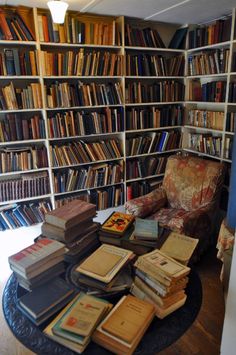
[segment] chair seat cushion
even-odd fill
[[[150,217],[150,219],[153,219],[158,220],[159,223],[163,226],[177,232],[184,232],[185,228],[185,224],[189,219],[193,213],[193,211],[188,211],[181,209],[166,208],[162,208],[157,212]]]

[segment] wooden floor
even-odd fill
[[[180,339],[168,348],[158,353],[161,355],[216,355],[220,354],[220,347],[223,324],[224,316],[224,296],[221,283],[220,282],[219,277],[221,266],[221,262],[216,259],[216,250],[213,249],[205,255],[197,265],[197,270],[202,282],[203,296],[202,306],[197,318],[194,323]]]
[[[212,249],[208,254],[203,257],[197,266],[197,269],[202,282],[203,290],[203,300],[201,309],[197,318],[193,325],[189,329],[178,341],[168,348],[159,353],[162,355],[193,355],[197,354],[202,355],[218,355],[220,352],[220,345],[223,322],[224,314],[224,300],[222,288],[219,278],[221,264],[216,258],[216,250]],[[34,354],[29,351],[14,338],[6,324],[1,309],[0,312],[0,355],[27,355]],[[4,266],[8,268],[7,256],[14,252],[13,247],[17,250],[21,250],[16,244],[16,240],[19,240],[19,235],[15,241],[11,237],[11,248],[7,250],[1,247],[0,254],[1,276],[3,276],[2,272]],[[1,296],[7,274],[11,270],[7,269],[5,274],[0,281],[0,296]],[[26,236],[24,233],[24,239],[24,241]]]

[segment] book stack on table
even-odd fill
[[[112,308],[112,304],[105,300],[97,298],[93,296],[87,295],[82,292],[74,298],[58,315],[44,330],[44,332],[48,337],[57,342],[78,353],[82,353],[88,345],[91,339],[92,334],[97,326]]]
[[[186,298],[185,290],[188,280],[187,276],[190,272],[190,268],[178,262],[174,259],[161,252],[161,251],[157,249],[149,253],[139,257],[134,265],[136,266],[134,282],[131,287],[131,293],[136,296],[153,304],[155,307],[157,317],[162,319],[185,304]]]
[[[130,264],[136,255],[133,252],[125,249],[110,245],[102,244],[99,248],[83,261],[75,270],[77,280],[79,285],[86,289],[88,293],[96,295],[110,295],[130,288],[132,282],[130,270]]]
[[[26,248],[13,255],[9,256],[8,260],[10,267],[13,271],[20,285],[27,290],[31,290],[41,285],[64,272],[65,269],[63,259],[64,261],[64,257],[65,249],[64,244],[57,241],[46,238],[44,238],[37,241],[33,244]]]
[[[158,226],[158,222],[154,220],[150,220],[146,219],[136,218],[135,221],[135,227],[133,232],[131,236],[130,237],[130,242],[135,244],[144,246],[152,248],[156,248],[157,246],[157,241],[159,236],[162,232],[163,229]]]
[[[64,244],[68,250],[66,251],[64,259],[70,263],[76,263],[87,253],[95,249],[99,244],[97,232],[99,228],[99,224],[93,222],[93,219],[96,215],[96,205],[80,200],[74,200],[50,212],[45,215],[45,221],[42,226],[42,235],[49,238],[58,240]]]

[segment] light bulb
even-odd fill
[[[50,10],[53,22],[59,24],[65,23],[64,22],[65,16],[68,5],[66,2],[58,0],[54,0],[52,1],[48,1],[47,4]]]

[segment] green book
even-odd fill
[[[146,219],[136,218],[135,223],[135,225],[134,234],[137,239],[157,240],[158,236],[158,222],[154,220],[150,220]]]

